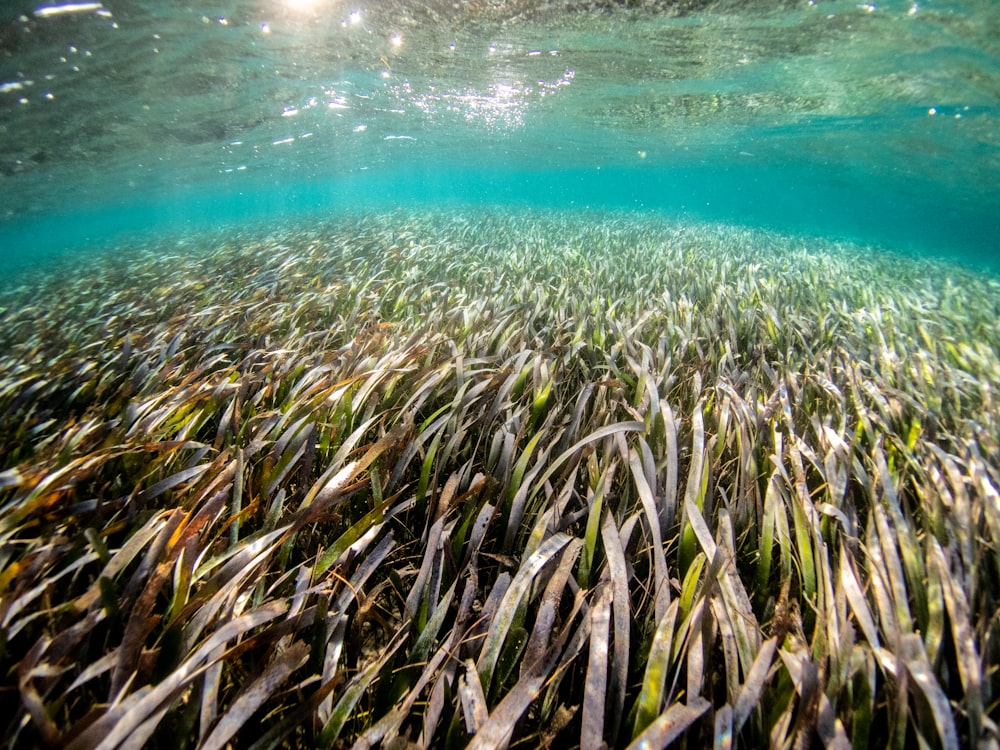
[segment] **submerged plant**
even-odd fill
[[[36,277],[4,292],[0,307],[0,647],[10,746],[124,747],[427,746],[717,746],[997,747],[1000,703],[1000,413],[991,394],[1000,387],[1000,283],[953,267],[851,248],[732,228],[673,224],[630,216],[496,214],[347,216],[326,225],[178,241],[95,259],[92,272]]]

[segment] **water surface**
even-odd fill
[[[0,21],[0,179],[4,197],[0,233],[3,266],[43,263],[55,253],[125,237],[249,220],[292,221],[301,213],[356,208],[479,206],[628,209],[838,238],[996,268],[1000,169],[1000,7],[993,0],[717,2],[335,2],[331,0],[251,0],[195,4],[108,0],[104,3],[8,3]]]

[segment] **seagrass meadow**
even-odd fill
[[[0,295],[0,646],[4,744],[14,748],[433,747],[998,748],[1000,678],[1000,281],[942,262],[748,229],[627,215],[473,211],[347,215],[293,227],[249,228],[120,248],[9,283]]]

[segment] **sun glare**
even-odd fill
[[[323,0],[282,0],[283,3],[290,9],[294,11],[308,11],[317,9]]]

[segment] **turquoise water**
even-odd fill
[[[68,5],[10,2],[0,14],[0,269],[34,266],[138,237],[249,222],[292,222],[304,215],[393,207],[523,206],[537,208],[626,209],[852,241],[996,270],[1000,215],[1000,3],[990,0],[857,3],[834,0],[771,2],[368,2],[260,0],[198,4],[111,1]]]
[[[1000,0],[51,0],[0,0],[0,657],[3,747],[423,746],[575,746],[706,746],[819,746],[998,748],[1000,706]]]

